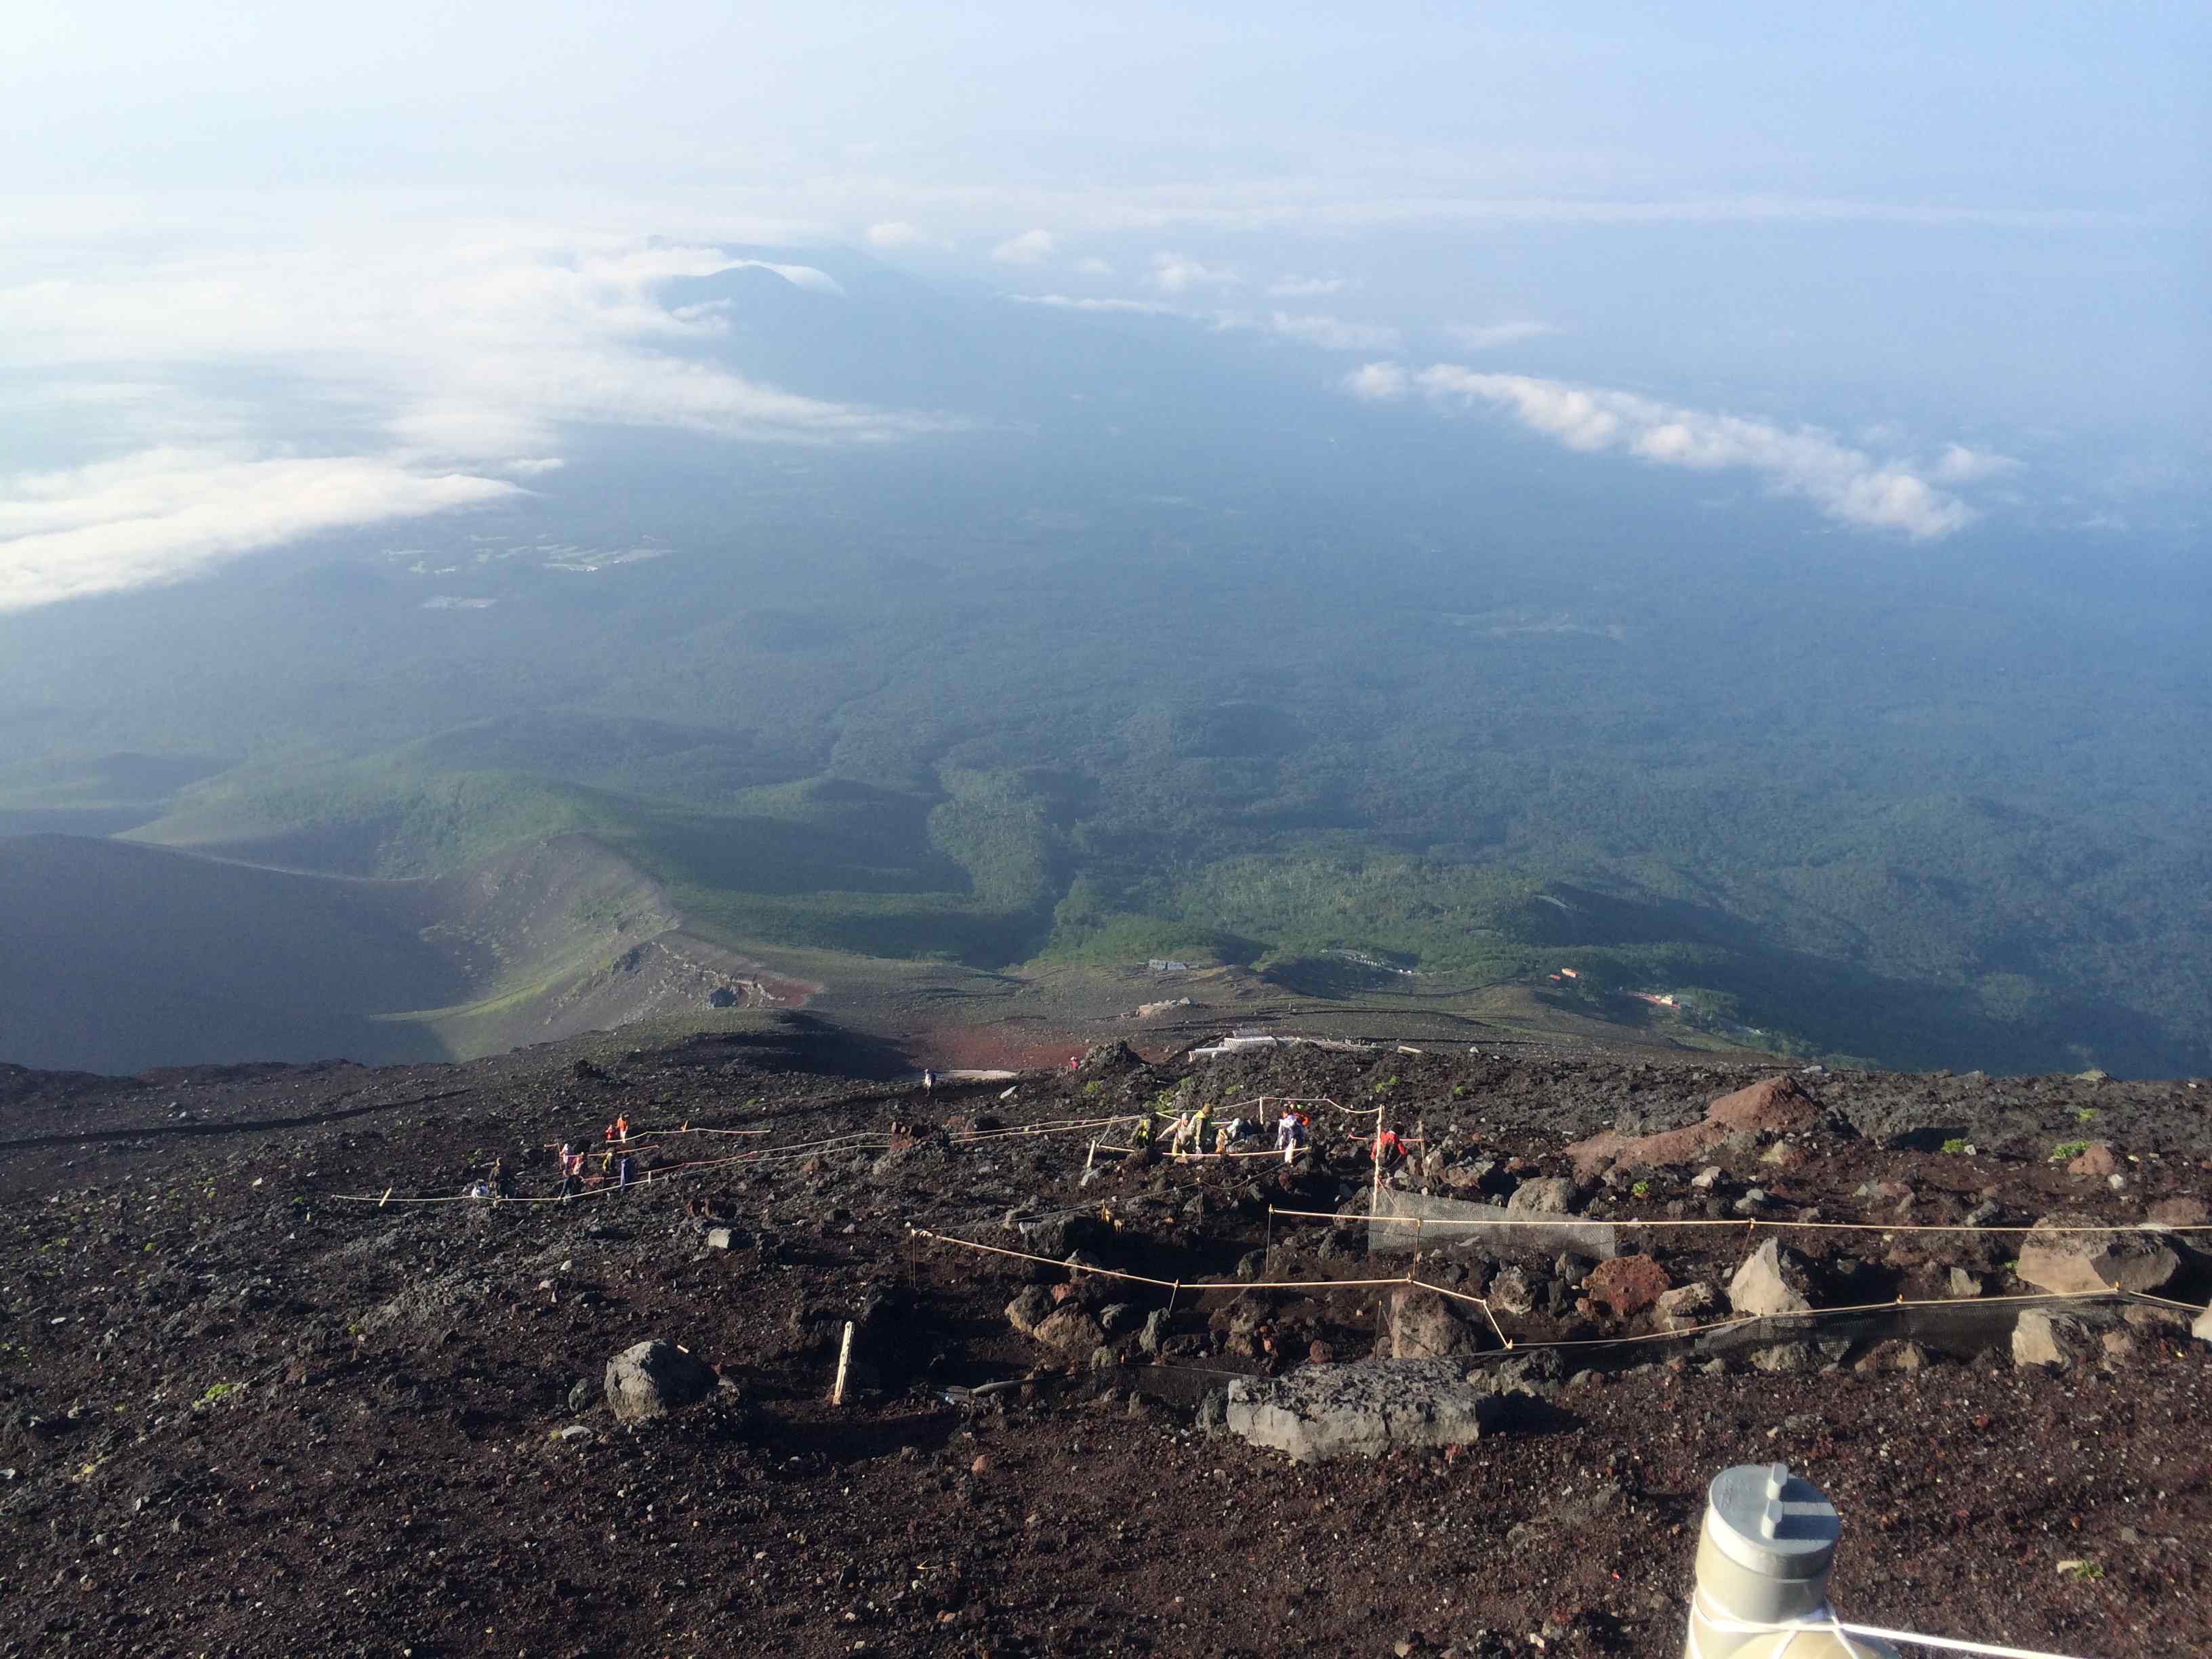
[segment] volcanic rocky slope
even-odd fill
[[[1824,1486],[1845,1516],[1835,1601],[1862,1620],[2108,1658],[2201,1651],[2212,1565],[2212,1348],[2189,1334],[2212,1233],[2025,1235],[2033,1222],[2203,1224],[2212,1133],[2194,1084],[1843,1073],[1291,1048],[1200,1066],[1096,1050],[1080,1069],[921,1091],[854,1079],[880,1063],[805,1021],[647,1051],[592,1037],[461,1066],[235,1067],[111,1079],[0,1069],[0,1640],[6,1652],[447,1654],[1655,1653],[1679,1645],[1705,1483],[1729,1464],[1785,1459]],[[1490,1395],[1472,1442],[1304,1464],[1224,1431],[1223,1391],[1382,1353],[1439,1364]],[[1265,1097],[1316,1099],[1316,1156],[1177,1163],[1121,1156],[1115,1114]],[[1424,1229],[1419,1257],[1360,1220],[1375,1196],[1358,1112],[1377,1107],[1415,1146],[1384,1201],[1504,1201],[1520,1231]],[[551,1148],[621,1115],[632,1124],[635,1184],[548,1203],[458,1199],[498,1158],[519,1199],[555,1192]],[[2141,1284],[2143,1295],[2034,1304],[2022,1273]],[[1525,1223],[1565,1211],[1614,1251],[1553,1249]],[[846,1403],[827,1401],[846,1322],[855,1331]]]

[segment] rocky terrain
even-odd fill
[[[2201,1652],[2212,1564],[2212,1347],[2190,1330],[2211,1285],[2212,1128],[2197,1083],[1803,1072],[1744,1064],[1285,1048],[1199,1063],[1102,1046],[1079,1066],[924,1092],[889,1054],[800,1014],[652,1048],[605,1035],[456,1066],[200,1067],[118,1079],[0,1069],[0,1651],[124,1654],[1650,1654],[1678,1650],[1705,1484],[1729,1464],[1785,1459],[1825,1488],[1844,1517],[1834,1599],[1848,1617],[2102,1659]],[[1219,1122],[1262,1097],[1315,1101],[1310,1154],[1182,1161],[1122,1152],[1130,1115],[1212,1105]],[[1454,1389],[1465,1414],[1434,1434],[1357,1418],[1358,1397],[1407,1398]],[[601,1178],[604,1124],[629,1121],[634,1184]],[[553,1147],[588,1143],[587,1185],[562,1203]],[[1377,1116],[1410,1143],[1378,1181],[1366,1150]],[[511,1202],[461,1197],[498,1162]],[[844,1403],[829,1400],[848,1322],[854,1332]]]

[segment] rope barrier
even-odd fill
[[[1851,1651],[1850,1638],[1859,1637],[1919,1647],[1980,1656],[1989,1659],[2071,1659],[2069,1655],[1935,1636],[1840,1620],[1831,1607],[1825,1606],[1806,1619],[1784,1621],[1744,1620],[1708,1611],[1708,1599],[1699,1591],[1689,1631],[1687,1650],[1691,1659],[1704,1659],[1697,1632],[1699,1624],[1717,1633],[1753,1635],[1826,1632],[1835,1636]]]
[[[1178,1295],[1183,1291],[1292,1290],[1309,1292],[1403,1285],[1431,1291],[1449,1298],[1478,1305],[1505,1349],[1520,1352],[1548,1348],[1612,1347],[1626,1344],[1675,1340],[1770,1322],[1796,1321],[1923,1308],[2125,1300],[2157,1300],[2137,1293],[2123,1291],[2032,1292],[1976,1297],[1906,1299],[1814,1309],[1784,1314],[1739,1316],[1673,1329],[1598,1338],[1516,1341],[1500,1328],[1487,1298],[1422,1279],[1413,1272],[1391,1277],[1344,1279],[1266,1281],[1225,1280],[1213,1281],[1173,1280],[1060,1260],[1034,1253],[944,1234],[909,1224],[908,1235],[990,1255],[1034,1262],[1068,1271],[1074,1276],[1091,1275],[1168,1289]]]
[[[1832,1316],[1893,1311],[1905,1309],[1996,1305],[2002,1304],[2134,1300],[2136,1293],[2112,1290],[2099,1291],[2009,1293],[1980,1297],[1895,1299],[1887,1302],[1834,1306],[1769,1315],[1745,1315],[1671,1329],[1600,1338],[1545,1340],[1517,1345],[1529,1349],[1601,1347],[1676,1339],[1772,1322],[1812,1320]]]
[[[908,1224],[910,1235],[988,1254],[1027,1261],[1066,1270],[1077,1276],[1096,1276],[1179,1291],[1245,1290],[1376,1287],[1410,1283],[1406,1275],[1372,1279],[1322,1281],[1202,1281],[1169,1279],[1079,1263],[947,1235]]]
[[[1787,1220],[1755,1217],[1729,1218],[1553,1218],[1549,1217],[1460,1218],[1303,1211],[1270,1206],[1273,1213],[1293,1218],[1440,1227],[1587,1228],[1597,1226],[1648,1229],[1709,1228],[1739,1230],[1762,1227],[1873,1232],[1965,1232],[1997,1234],[2165,1234],[2212,1231],[2212,1223],[2174,1226],[2145,1224],[2118,1224],[1977,1226],[1966,1224],[1892,1224]]]

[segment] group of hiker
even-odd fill
[[[636,1176],[636,1162],[631,1146],[629,1120],[623,1114],[605,1127],[599,1152],[588,1151],[590,1142],[562,1141],[556,1152],[560,1181],[556,1196],[565,1200],[611,1183],[618,1188],[626,1188]],[[470,1184],[464,1195],[471,1199],[498,1200],[512,1196],[512,1183],[503,1158],[495,1158],[486,1176]]]
[[[1246,1144],[1261,1139],[1268,1127],[1264,1117],[1232,1117],[1217,1126],[1210,1104],[1170,1116],[1164,1112],[1144,1112],[1135,1119],[1130,1139],[1133,1150],[1144,1154],[1164,1140],[1165,1152],[1173,1157],[1224,1155],[1240,1150],[1256,1156],[1267,1149]],[[619,1115],[602,1131],[600,1149],[594,1154],[588,1143],[560,1142],[556,1154],[560,1179],[557,1196],[564,1200],[611,1184],[619,1191],[630,1186],[637,1173],[627,1115]],[[1290,1165],[1312,1144],[1312,1123],[1308,1113],[1285,1108],[1273,1122],[1273,1149]],[[1378,1124],[1369,1153],[1374,1162],[1388,1168],[1410,1155],[1410,1148],[1396,1129]],[[494,1159],[487,1177],[472,1182],[464,1195],[491,1200],[513,1196],[504,1158]],[[894,1136],[916,1134],[915,1123],[902,1118],[891,1125]],[[937,1077],[932,1070],[922,1074],[924,1094],[933,1093]]]
[[[1132,1150],[1143,1153],[1160,1145],[1170,1156],[1221,1155],[1242,1150],[1250,1156],[1265,1149],[1245,1145],[1261,1137],[1267,1127],[1265,1120],[1233,1117],[1217,1127],[1209,1105],[1170,1117],[1165,1112],[1139,1115],[1130,1136]],[[1293,1163],[1314,1142],[1310,1115],[1286,1108],[1273,1122],[1273,1147],[1286,1164]],[[1395,1127],[1379,1125],[1370,1144],[1352,1143],[1353,1155],[1364,1151],[1371,1161],[1389,1170],[1413,1155],[1413,1145]]]
[[[1169,1156],[1224,1155],[1261,1136],[1267,1126],[1262,1119],[1236,1116],[1218,1126],[1213,1123],[1211,1106],[1204,1106],[1174,1116],[1162,1131],[1150,1112],[1137,1118],[1131,1137],[1133,1149],[1143,1152],[1164,1138]],[[1291,1163],[1310,1142],[1310,1119],[1304,1113],[1285,1110],[1275,1125],[1275,1150],[1282,1153],[1285,1164]]]

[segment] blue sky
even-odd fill
[[[665,269],[695,270],[719,243],[846,244],[935,278],[1084,307],[1158,307],[1206,328],[1260,329],[1312,354],[1314,375],[1395,401],[1579,434],[1593,465],[1801,464],[1808,432],[1864,464],[1819,463],[1818,488],[1907,476],[1959,507],[1856,523],[1868,532],[1941,536],[2004,509],[2091,534],[2197,533],[2212,416],[2207,250],[2212,12],[2201,6],[1885,5],[1741,12],[1655,7],[1181,5],[388,4],[349,11],[180,0],[89,8],[33,0],[0,36],[0,434],[16,459],[0,483],[0,605],[149,580],[362,514],[435,513],[520,487],[562,426],[604,419],[708,425],[733,441],[896,440],[958,411],[847,410],[754,386],[681,385],[657,361],[649,282]],[[1690,417],[1697,444],[1532,419],[1574,394]],[[1702,441],[1729,420],[1776,436],[1717,448]]]

